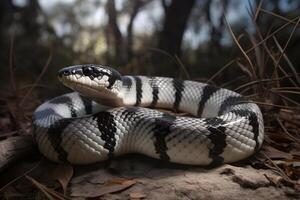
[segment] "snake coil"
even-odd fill
[[[61,162],[69,162],[73,164],[87,164],[102,161],[112,157],[128,153],[141,153],[151,157],[165,160],[176,163],[196,165],[218,165],[222,163],[235,162],[248,157],[254,153],[261,147],[264,136],[264,130],[262,114],[258,106],[237,93],[223,88],[219,88],[199,82],[162,77],[132,76],[122,76],[114,69],[98,65],[78,65],[65,68],[59,71],[59,79],[67,86],[76,91],[71,93],[60,96],[45,102],[36,109],[33,120],[34,130],[34,137],[42,154],[52,161]],[[175,116],[149,108],[161,108],[190,113],[195,117]]]

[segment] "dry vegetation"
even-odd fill
[[[261,3],[256,10],[252,14],[253,24],[256,28],[256,32],[253,36],[245,34],[236,36],[227,23],[227,26],[232,36],[234,41],[240,50],[240,56],[232,60],[225,65],[213,76],[207,82],[212,83],[215,78],[230,66],[237,64],[240,68],[247,76],[249,81],[241,85],[234,90],[248,97],[259,105],[263,111],[265,123],[265,141],[262,150],[254,158],[250,159],[251,164],[254,168],[261,169],[270,169],[279,174],[281,178],[275,179],[266,176],[272,185],[276,187],[288,186],[296,191],[293,195],[299,195],[300,189],[300,101],[300,75],[291,62],[285,52],[294,33],[299,26],[300,21],[300,17],[289,19],[268,11],[261,8]],[[5,107],[1,108],[0,131],[5,133],[0,135],[0,140],[3,141],[8,138],[20,135],[28,135],[31,131],[31,117],[35,107],[43,101],[35,95],[35,90],[42,86],[38,85],[40,79],[44,74],[51,59],[50,55],[42,71],[36,82],[31,85],[22,86],[14,77],[13,58],[14,57],[13,48],[14,44],[12,39],[11,46],[11,88],[1,93],[0,101],[5,102]],[[66,191],[67,184],[73,173],[73,168],[64,166],[58,168],[58,179],[64,189],[60,190],[57,185],[54,187],[42,184],[30,176],[30,172],[35,169],[41,163],[39,162],[26,172],[18,175],[17,178],[6,184],[0,191],[4,193],[8,189],[15,191],[12,186],[22,179],[28,180],[49,199],[63,199],[68,198],[65,194],[56,191]],[[261,15],[272,15],[274,19],[284,22],[280,27],[274,30],[271,26],[268,35],[263,35],[256,23],[257,18]],[[120,179],[114,180],[109,184],[115,187],[106,189],[110,192],[117,192],[125,189],[136,183],[133,181]],[[289,39],[281,45],[276,38],[276,34],[285,29],[291,29]],[[243,47],[239,41],[243,39],[247,39],[252,42],[252,47]],[[140,197],[136,199],[143,198],[141,194],[132,194]]]
[[[231,62],[236,62],[241,69],[249,76],[249,81],[234,90],[248,97],[260,105],[264,115],[265,125],[265,140],[263,148],[257,157],[255,163],[276,171],[282,177],[281,184],[287,184],[299,191],[300,181],[299,183],[300,173],[299,163],[300,155],[300,137],[299,133],[300,127],[300,105],[299,101],[300,97],[300,81],[299,74],[294,67],[285,52],[294,33],[299,26],[300,17],[289,19],[267,11],[261,8],[260,3],[255,13],[252,13],[253,17],[253,23],[256,28],[256,38],[250,35],[249,38],[253,45],[250,49],[246,50],[239,44],[239,39],[244,36],[236,37],[229,26],[228,27],[235,42],[241,51],[242,57],[236,59]],[[264,36],[261,33],[259,28],[256,23],[257,16],[266,14],[271,15],[276,19],[286,21],[283,25],[275,30],[270,31],[268,35]],[[288,40],[281,46],[276,37],[276,33],[289,26],[293,26],[292,27]],[[273,184],[279,185],[277,181]]]

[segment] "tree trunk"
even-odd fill
[[[115,0],[108,0],[106,6],[106,10],[108,17],[108,25],[107,23],[108,35],[109,37],[113,36],[113,43],[114,53],[113,57],[114,57],[117,63],[114,64],[120,65],[125,64],[125,63],[127,59],[126,58],[125,47],[123,37],[121,32],[117,23],[117,12],[115,6]]]
[[[146,2],[144,2],[140,0],[134,0],[133,3],[132,11],[130,15],[130,19],[127,28],[127,50],[128,60],[130,60],[132,58],[133,54],[133,23],[140,9],[144,4]]]
[[[179,0],[172,0],[171,4],[167,7],[165,15],[164,25],[162,30],[160,34],[158,47],[161,50],[173,56],[177,55],[180,57],[181,52],[181,48],[183,36],[188,20],[190,14],[194,5],[195,0],[189,0],[185,1]],[[171,59],[164,54],[156,55],[160,53],[156,53],[155,60],[157,60],[153,62],[158,62],[158,66],[154,66],[157,68],[156,72],[164,71],[162,75],[174,75],[174,69],[172,70],[168,65],[167,59]],[[163,64],[163,70],[161,70],[161,64]]]
[[[221,14],[219,18],[215,20],[218,20],[218,23],[216,24],[213,23],[212,17],[214,17],[212,13],[210,8],[212,3],[212,1],[207,1],[205,4],[205,13],[208,23],[210,27],[210,42],[212,46],[212,48],[211,48],[213,53],[217,54],[221,53],[220,50],[222,49],[221,46],[221,42],[222,36],[224,32],[224,17],[227,10],[228,4],[229,3],[228,0],[219,1],[221,9],[220,10]]]

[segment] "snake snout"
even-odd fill
[[[63,84],[71,89],[80,93],[83,95],[91,97],[93,100],[98,101],[99,99],[107,101],[107,99],[111,99],[119,94],[122,86],[121,76],[119,72],[111,68],[100,65],[90,64],[86,64],[82,65],[77,65],[64,68],[58,71],[58,75],[59,79]]]
[[[113,79],[121,79],[121,75],[115,70],[109,67],[102,66],[102,65],[85,64],[83,65],[77,65],[64,68],[58,71],[58,76],[61,78],[71,75],[78,75],[86,77],[89,77],[90,79],[94,79],[94,78],[106,76]]]

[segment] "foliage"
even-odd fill
[[[182,38],[173,39],[163,35],[166,16],[174,1],[143,0],[127,1],[103,1],[97,0],[86,2],[76,0],[71,4],[61,2],[45,12],[37,0],[33,0],[24,5],[16,5],[13,0],[0,1],[0,44],[3,50],[0,54],[0,82],[2,91],[0,95],[0,141],[13,136],[31,133],[31,117],[34,109],[45,99],[64,92],[56,80],[57,70],[61,67],[79,63],[99,63],[117,67],[122,73],[156,75],[167,75],[198,80],[235,90],[258,103],[264,113],[266,137],[263,149],[251,162],[254,167],[272,169],[283,178],[279,180],[270,179],[271,184],[278,186],[289,186],[299,192],[299,170],[300,114],[300,76],[299,72],[300,60],[298,53],[300,38],[299,26],[300,20],[299,16],[300,2],[293,1],[249,1],[248,15],[240,15],[232,21],[233,11],[241,9],[241,1],[232,0],[222,1],[197,0],[191,3],[193,9],[184,14],[189,16]],[[143,32],[133,28],[139,15],[149,15],[158,5],[161,15],[151,20],[153,28]],[[40,183],[30,176],[25,177],[48,197],[66,198],[65,196]],[[160,43],[163,38],[172,44],[173,40],[179,40],[179,49],[173,52]],[[112,184],[115,189],[131,187],[131,179]],[[105,13],[93,23],[88,21],[97,11],[97,7]],[[58,177],[65,190],[70,177]],[[207,33],[201,42],[196,42],[196,35]],[[170,22],[178,20],[173,17]],[[62,28],[57,28],[59,23]]]

